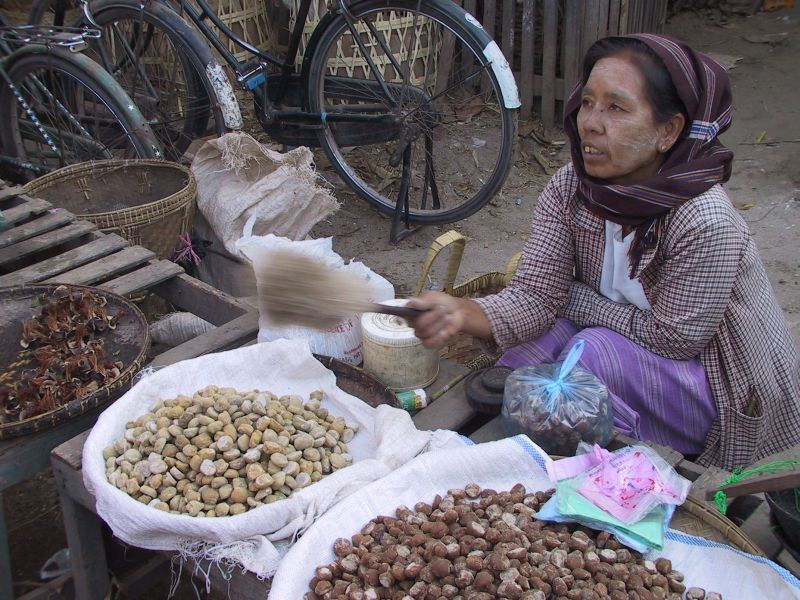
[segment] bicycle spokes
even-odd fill
[[[452,27],[414,2],[405,11],[377,8],[343,22],[338,36],[324,48],[323,76],[320,72],[319,101],[325,112],[342,114],[387,115],[394,117],[368,127],[354,123],[326,123],[324,144],[340,174],[365,198],[396,214],[401,204],[407,220],[420,222],[430,217],[431,221],[462,215],[487,198],[488,190],[497,187],[498,172],[507,168],[509,148],[513,143],[513,129],[488,60]]]

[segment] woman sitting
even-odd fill
[[[564,126],[571,143],[571,162],[553,176],[540,196],[519,269],[507,288],[498,294],[477,300],[455,298],[433,291],[412,302],[412,306],[431,309],[412,324],[427,347],[441,346],[460,331],[483,338],[502,355],[499,364],[516,367],[561,361],[578,339],[586,342],[580,364],[604,381],[612,399],[615,427],[627,435],[673,447],[684,454],[699,455],[698,462],[732,469],[800,442],[800,359],[747,226],[720,185],[729,179],[733,155],[716,137],[731,124],[732,110],[729,78],[719,63],[668,36],[641,34],[598,40],[586,54],[581,81],[568,101]]]

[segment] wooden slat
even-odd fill
[[[772,492],[793,489],[800,486],[800,470],[788,470],[790,471],[768,474],[763,474],[752,477],[746,480],[730,484],[721,488],[729,498],[764,492]],[[712,500],[717,490],[711,489],[707,491],[706,500]]]
[[[544,125],[547,129],[553,127],[555,119],[555,76],[557,45],[558,21],[558,0],[544,0],[543,37],[543,64],[542,71],[543,75],[541,107],[541,113]]]
[[[582,39],[582,47],[581,56],[585,55],[587,50],[597,38],[599,15],[599,7],[597,2],[585,2],[584,19],[584,25]]]
[[[499,417],[496,417],[470,435],[470,439],[476,443],[482,443],[500,439],[507,437],[501,426],[501,421]]]
[[[3,211],[3,214],[7,224],[12,225],[24,220],[45,212],[52,208],[51,204],[43,199],[35,198],[30,198],[23,196],[27,200],[21,204],[14,206]]]
[[[485,29],[492,39],[495,39],[496,35],[496,0],[484,0],[484,10],[483,21],[482,23]]]
[[[581,47],[581,30],[583,3],[579,0],[567,0],[565,11],[564,28],[566,39],[564,61],[564,92],[562,98],[566,108],[566,100],[573,87],[577,82],[580,76],[580,68],[582,57],[580,53]]]
[[[153,288],[154,293],[182,309],[192,313],[215,325],[221,325],[253,309],[244,302],[186,274],[181,274],[166,281]]]
[[[516,0],[503,0],[502,24],[501,45],[502,50],[507,60],[513,69],[514,53],[514,35]]]
[[[474,418],[477,414],[466,398],[463,380],[443,396],[432,402],[429,406],[415,414],[412,419],[417,428],[424,430],[446,429],[457,431]],[[439,374],[436,381],[428,389],[431,396],[456,376],[465,373],[468,369],[462,365],[449,361],[441,361]]]
[[[456,40],[454,35],[448,30],[442,27],[442,33],[443,39],[439,59],[437,66],[437,79],[434,93],[439,94],[447,88],[449,81],[450,74],[452,70],[453,56]]]
[[[534,50],[534,28],[535,0],[523,0],[522,18],[521,65],[520,89],[522,99],[521,118],[526,121],[531,116],[533,101]]]
[[[18,285],[38,282],[95,260],[127,246],[129,242],[116,234],[100,235],[97,239],[44,261],[16,271],[0,277],[0,286]]]
[[[2,492],[0,492],[0,598],[13,598],[13,581],[11,565],[11,558],[6,525],[4,515]]]
[[[619,34],[620,26],[619,19],[620,21],[620,13],[621,5],[620,0],[611,0],[609,4],[608,29],[608,36],[615,36]]]
[[[609,6],[609,0],[596,0],[598,7],[598,23],[597,38],[599,39],[608,36],[608,30]]]
[[[496,0],[484,0],[484,5],[483,19],[482,23],[485,29],[492,39],[496,39],[496,33],[497,29],[496,24],[497,17],[496,12]],[[482,78],[482,90],[485,94],[491,90],[491,81],[487,78]],[[441,59],[439,63],[441,65]]]
[[[462,64],[455,67],[460,68],[464,74],[468,74],[473,73],[478,66],[475,64],[471,53],[467,52],[466,53],[462,52],[460,56]],[[476,0],[463,0],[463,8],[471,15],[476,16]]]
[[[630,33],[629,24],[629,10],[630,0],[620,0],[619,35],[624,35]]]
[[[0,189],[0,202],[1,202],[7,199],[16,197],[22,194],[23,187],[19,186],[15,186],[11,187],[4,187]]]
[[[196,337],[165,352],[154,359],[148,366],[157,367],[168,365],[187,359],[215,352],[223,351],[241,346],[243,342],[256,338],[258,331],[258,314],[256,310],[245,314],[233,320],[206,333]]]
[[[537,74],[533,76],[533,93],[534,97],[541,97],[543,86],[543,77]],[[564,91],[564,80],[560,78],[555,78],[555,96],[556,100],[565,100]],[[515,70],[514,75],[516,80],[519,81],[522,77],[521,72]]]
[[[93,511],[86,508],[71,498],[62,488],[60,492],[60,499],[65,531],[69,548],[76,596],[84,600],[104,600],[111,586],[107,568],[103,535],[102,522]]]
[[[22,241],[16,244],[0,249],[0,265],[4,265],[50,248],[52,248],[81,237],[95,230],[97,226],[87,221],[78,221],[68,225]]]
[[[633,25],[632,32],[642,32],[643,26],[642,28],[643,19],[644,5],[641,0],[635,0],[634,5],[635,8]]]
[[[0,232],[0,248],[2,248],[20,241],[54,229],[62,225],[74,221],[76,217],[71,213],[63,209],[57,208],[51,212],[29,222]]]
[[[176,264],[168,260],[159,260],[127,274],[104,283],[99,286],[104,289],[125,296],[140,292],[184,272],[183,268]]]
[[[154,258],[155,254],[151,251],[140,246],[134,246],[123,249],[119,252],[48,279],[45,282],[68,283],[90,285],[113,276]]]
[[[86,431],[71,438],[54,448],[51,453],[51,462],[55,471],[59,470],[54,463],[61,463],[70,471],[74,471],[79,472],[82,468],[82,451],[90,431]],[[64,480],[64,485],[73,497],[76,495],[71,485],[71,477]],[[94,507],[94,500],[90,505]]]

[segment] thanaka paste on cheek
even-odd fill
[[[593,176],[619,183],[629,183],[646,177],[656,172],[661,163],[659,148],[662,143],[658,125],[654,121],[644,87],[644,77],[627,57],[621,56],[602,59],[594,66],[586,86],[591,92],[589,105],[581,108],[578,114],[578,130],[581,141],[581,152],[584,157],[586,172]],[[623,109],[612,110],[614,94],[630,98]],[[585,149],[588,145],[595,148],[600,152],[586,155]]]

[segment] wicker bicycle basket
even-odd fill
[[[521,258],[521,253],[515,254],[508,263],[505,272],[493,271],[474,277],[458,285],[454,284],[460,265],[466,241],[465,237],[456,231],[450,230],[440,236],[431,244],[414,295],[420,295],[433,265],[440,253],[446,249],[450,251],[447,268],[444,278],[443,291],[455,297],[476,298],[487,296],[503,289],[514,274]],[[464,365],[471,369],[478,369],[493,365],[495,360],[486,354],[479,340],[469,334],[459,334],[449,344],[442,348],[441,356]]]
[[[191,230],[196,204],[196,181],[190,170],[178,164],[166,161],[134,160],[94,161],[72,165],[49,173],[30,182],[23,188],[26,194],[43,198],[55,205],[62,207],[95,224],[101,231],[117,233],[134,244],[142,245],[156,253],[159,258],[170,259],[179,243],[179,236]]]

